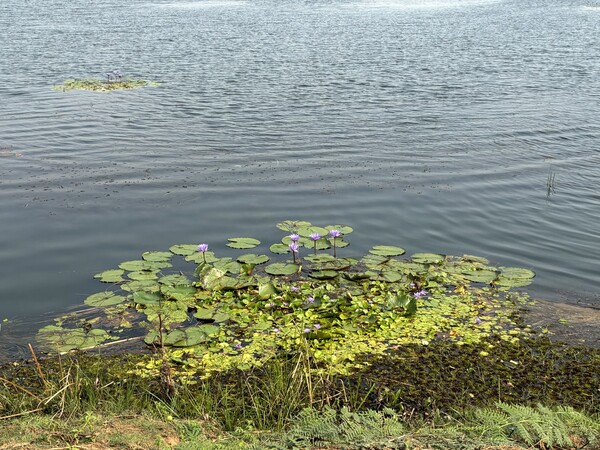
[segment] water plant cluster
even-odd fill
[[[145,252],[140,260],[128,261],[94,276],[111,288],[86,297],[85,304],[96,309],[97,316],[83,320],[64,317],[38,331],[39,340],[49,348],[60,352],[91,347],[130,336],[141,327],[145,330],[145,344],[162,349],[169,348],[169,358],[178,364],[178,372],[182,377],[195,375],[208,376],[216,372],[257,367],[276,356],[301,354],[311,359],[311,370],[339,374],[366,366],[364,355],[383,355],[391,349],[410,344],[426,346],[435,341],[451,341],[458,345],[482,342],[493,336],[508,342],[516,342],[530,330],[518,326],[515,312],[526,296],[509,291],[530,283],[535,274],[528,269],[492,266],[483,258],[467,255],[456,257],[432,253],[415,253],[406,259],[404,248],[388,245],[374,246],[367,254],[357,258],[343,255],[353,228],[339,224],[322,227],[303,221],[286,221],[278,224],[279,240],[268,247],[269,252],[248,252],[261,246],[261,241],[250,237],[229,238],[225,246],[238,251],[237,257],[220,257],[205,244],[175,244],[167,251]],[[157,375],[163,363],[158,359],[140,368],[140,374]],[[487,344],[477,356],[486,358],[492,350],[493,344]],[[186,271],[176,269],[185,261],[195,266]]]
[[[67,79],[62,84],[54,86],[55,90],[65,91],[76,90],[85,90],[101,92],[105,92],[117,90],[132,89],[149,86],[154,87],[160,85],[156,82],[147,80],[135,79],[126,79],[123,73],[118,70],[114,70],[105,73],[105,79]]]

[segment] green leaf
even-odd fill
[[[245,254],[237,258],[237,261],[246,264],[257,265],[265,263],[270,259],[267,255]]]
[[[221,312],[219,312],[215,314],[212,319],[213,319],[215,323],[220,323],[225,322],[231,319],[231,316],[228,314]]]
[[[196,244],[178,244],[170,247],[170,251],[175,254],[183,256],[191,255],[195,253],[199,253],[197,251],[198,245]]]
[[[274,263],[265,267],[265,272],[272,275],[291,275],[296,273],[300,270],[300,266],[296,264],[288,263]]]
[[[501,274],[503,278],[526,279],[530,279],[535,277],[535,272],[528,269],[515,267],[500,267]]]
[[[181,301],[187,301],[194,300],[194,295],[196,292],[196,288],[189,286],[180,285],[178,286],[170,286],[164,285],[161,287],[161,291],[166,299],[173,299]]]
[[[213,325],[209,324],[202,324],[204,325],[200,325],[195,328],[196,329],[206,334],[207,335],[213,335],[217,334],[220,330],[220,327],[218,326]]]
[[[391,246],[375,246],[368,252],[375,255],[390,256],[396,256],[404,254],[405,250],[403,248]]]
[[[495,280],[499,274],[497,272],[489,270],[476,270],[474,271],[468,271],[462,272],[463,278],[472,282],[488,284]]]
[[[122,290],[134,292],[139,291],[156,292],[160,290],[160,285],[154,280],[138,280],[132,281],[127,283],[120,286]]]
[[[161,284],[169,286],[185,285],[189,285],[190,283],[189,279],[185,275],[179,274],[173,274],[161,277],[158,281]]]
[[[353,228],[349,226],[345,225],[341,225],[339,224],[337,225],[329,225],[323,228],[327,229],[327,233],[328,235],[330,231],[335,229],[336,230],[340,231],[344,236],[353,232]]]
[[[229,247],[239,249],[248,249],[253,248],[259,245],[260,241],[256,239],[252,238],[244,237],[239,237],[235,238],[228,238],[229,243],[226,245]]]
[[[281,244],[277,243],[272,245],[271,245],[269,249],[272,253],[281,254],[285,254],[289,252],[290,250],[288,246],[284,244]]]
[[[136,271],[132,272],[129,272],[127,275],[130,279],[138,281],[141,281],[154,280],[158,278],[157,272],[153,271]]]
[[[133,261],[126,261],[120,264],[119,263],[119,268],[128,271],[157,271],[166,268],[173,267],[169,262],[155,261],[135,260]]]
[[[117,270],[107,270],[98,274],[94,275],[94,278],[100,279],[101,282],[112,283],[117,283],[125,281],[122,277],[124,270],[115,269]]]
[[[215,313],[215,309],[213,308],[201,308],[203,309],[198,309],[196,313],[195,312],[194,317],[200,320],[211,320],[213,317]]]
[[[220,259],[212,252],[208,251],[203,253],[195,251],[195,253],[185,256],[185,260],[189,262],[194,262],[198,264],[206,262],[207,263],[212,263],[217,261]]]
[[[281,230],[288,232],[296,232],[301,228],[307,227],[311,226],[311,223],[306,221],[297,221],[287,220],[285,221],[277,224],[276,226]]]
[[[425,264],[438,264],[444,262],[445,256],[440,254],[430,253],[416,253],[411,255],[411,259],[415,262]]]
[[[126,297],[116,295],[112,292],[106,291],[108,292],[103,292],[94,294],[87,297],[84,301],[84,303],[90,306],[99,307],[104,307],[119,304],[125,301]]]
[[[266,282],[268,283],[263,283],[259,284],[258,290],[258,294],[261,299],[266,299],[272,296],[272,295],[276,295],[278,291],[277,290],[275,286],[270,282]]]
[[[324,270],[320,271],[310,272],[309,277],[316,279],[324,280],[327,279],[332,279],[338,276],[338,272],[334,270]]]
[[[157,293],[147,292],[134,292],[133,297],[134,302],[141,305],[148,306],[152,305],[156,305],[160,303],[162,299],[161,295]]]
[[[306,237],[310,237],[311,234],[316,233],[320,235],[323,238],[327,236],[329,232],[328,230],[322,227],[315,226],[309,225],[311,226],[303,226],[299,227],[296,231],[300,236]]]
[[[171,252],[165,252],[156,251],[152,252],[144,252],[142,255],[143,260],[157,262],[166,262],[170,260],[173,255]]]

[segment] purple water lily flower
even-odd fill
[[[415,293],[414,292],[414,297],[417,298],[421,298],[427,295],[427,291],[423,289],[424,290],[419,291]]]
[[[296,255],[298,252],[299,247],[297,243],[293,242],[287,246],[289,247],[289,248],[292,253],[293,257],[293,262],[296,263]]]
[[[312,330],[309,328],[305,328],[304,331],[305,335],[307,333],[310,333]]]
[[[478,316],[475,320],[476,325],[477,324],[481,324],[482,321]]]
[[[316,241],[320,239],[321,239],[322,236],[318,233],[314,232],[316,233],[312,233],[308,236],[312,239],[310,240]]]
[[[198,245],[197,250],[198,252],[202,252],[203,253],[207,251],[208,251],[209,245],[205,243],[202,243]]]
[[[321,324],[318,323],[314,325],[314,329],[317,330],[319,330],[321,328]]]
[[[296,293],[299,292],[299,288],[295,286],[292,286],[290,289],[291,291]]]
[[[296,242],[300,240],[300,236],[298,234],[294,233],[293,233],[289,236],[290,238],[293,242]]]
[[[308,303],[314,303],[314,301],[315,301],[313,297],[308,297],[307,300]]]
[[[335,238],[340,237],[342,234],[339,230],[335,229],[333,229],[329,231],[329,233],[330,237]]]
[[[242,344],[240,343],[238,343],[234,345],[235,350],[236,349],[240,349],[242,348]]]
[[[279,331],[279,328],[273,328],[273,332],[275,333],[279,333],[280,329]]]

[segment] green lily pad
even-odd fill
[[[132,261],[126,261],[120,264],[119,263],[119,268],[128,271],[155,271],[160,270],[166,268],[173,267],[170,263],[162,261],[153,261],[137,260]]]
[[[198,264],[205,262],[207,263],[211,263],[215,262],[219,260],[219,258],[215,256],[214,252],[207,251],[203,253],[197,251],[192,254],[185,256],[185,260],[189,262],[194,262]]]
[[[265,272],[272,275],[291,275],[298,272],[300,270],[300,266],[296,264],[288,263],[274,263],[269,265],[265,267]]]
[[[165,285],[170,286],[185,285],[189,285],[190,283],[189,279],[185,275],[181,274],[173,274],[164,276],[159,279],[158,282]]]
[[[215,309],[213,308],[201,308],[196,311],[196,313],[194,313],[194,317],[200,320],[211,320],[215,314]]]
[[[322,271],[317,271],[309,273],[309,277],[322,280],[336,278],[338,274],[338,272],[334,270],[320,270]]]
[[[509,278],[505,277],[501,274],[497,278],[494,283],[496,286],[511,287],[524,287],[529,285],[533,282],[531,278]]]
[[[238,261],[242,263],[247,264],[257,265],[266,263],[270,259],[267,255],[245,254],[237,258],[237,262]]]
[[[147,306],[154,305],[158,305],[162,301],[162,297],[159,293],[147,292],[134,292],[133,297],[134,302],[141,305]]]
[[[485,265],[489,264],[489,260],[485,258],[477,256],[471,255],[463,255],[461,258],[462,261],[479,263]]]
[[[197,251],[198,245],[196,244],[178,244],[170,247],[170,251],[175,254],[183,256],[191,255],[199,252]]]
[[[120,295],[116,295],[112,292],[107,291],[94,294],[87,297],[84,301],[84,303],[90,306],[99,307],[104,307],[119,304],[125,301],[126,297]]]
[[[325,227],[324,227],[327,231],[327,235],[332,230],[337,230],[344,235],[347,235],[353,232],[353,228],[349,226],[345,225],[341,225],[337,224],[339,225],[329,225]]]
[[[272,253],[281,254],[285,254],[289,252],[290,250],[288,246],[284,244],[277,243],[270,246],[269,249]]]
[[[105,330],[99,329],[94,329],[87,331],[81,328],[71,329],[64,328],[54,325],[49,325],[39,330],[38,337],[40,340],[51,348],[61,352],[65,352],[76,349],[81,349],[93,347],[109,339],[110,335]]]
[[[416,253],[411,255],[411,259],[415,262],[425,264],[437,264],[441,263],[445,260],[445,256],[440,254],[430,253]]]
[[[526,279],[530,279],[535,277],[535,272],[528,269],[515,267],[500,267],[501,274],[503,278]]]
[[[161,287],[161,291],[166,299],[173,299],[181,301],[189,301],[194,300],[194,295],[196,292],[196,288],[189,286],[182,285],[176,286],[172,286],[164,285]]]
[[[320,235],[323,238],[327,236],[329,232],[328,229],[321,227],[315,226],[309,225],[311,226],[303,226],[298,228],[296,232],[301,236],[306,237],[310,237],[310,235],[316,233]]]
[[[260,241],[256,239],[252,238],[244,237],[239,237],[235,238],[228,238],[229,243],[226,245],[229,247],[239,249],[248,249],[253,248],[259,245]]]
[[[147,261],[158,262],[166,262],[170,260],[173,255],[171,252],[167,252],[155,251],[153,252],[144,252],[142,255],[143,260]]]
[[[390,256],[396,256],[401,255],[405,253],[405,249],[399,247],[391,246],[375,246],[368,252],[375,255]]]
[[[130,279],[140,281],[154,280],[158,278],[157,272],[153,271],[135,271],[133,272],[129,272],[127,275]]]
[[[102,282],[111,283],[117,283],[125,281],[122,277],[124,270],[117,269],[115,270],[107,270],[103,272],[97,274],[93,277],[98,279]]]
[[[268,283],[263,283],[259,284],[258,290],[258,294],[261,299],[265,299],[277,294],[278,292],[277,288],[270,282],[266,282]]]
[[[316,255],[308,255],[303,259],[305,259],[316,264],[321,264],[334,261],[338,260],[331,255],[327,254],[318,254]]]
[[[301,228],[308,227],[312,225],[310,222],[304,221],[297,221],[287,220],[278,224],[275,226],[281,230],[288,232],[294,232]]]
[[[160,285],[154,280],[136,280],[124,284],[120,286],[121,289],[126,291],[133,292],[137,291],[156,292],[160,290]]]
[[[403,273],[391,270],[386,270],[382,272],[382,278],[386,281],[391,283],[395,283],[406,279],[406,275]]]
[[[493,282],[498,276],[497,272],[489,270],[477,270],[473,271],[467,271],[462,273],[463,278],[472,282],[488,284]]]
[[[217,312],[212,318],[212,320],[216,323],[220,323],[225,322],[231,319],[231,317],[229,314],[221,312]]]

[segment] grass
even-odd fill
[[[225,449],[230,448],[315,449],[396,448],[417,449],[600,448],[600,350],[561,346],[541,337],[525,343],[495,342],[492,354],[482,358],[480,347],[439,342],[423,347],[400,347],[369,363],[369,368],[346,376],[328,375],[314,370],[314,362],[301,353],[286,359],[276,358],[259,368],[232,371],[207,379],[181,381],[176,377],[178,367],[172,367],[177,388],[172,395],[166,395],[159,378],[141,378],[130,371],[150,362],[149,355],[100,355],[78,354],[5,365],[0,372],[0,449]]]

